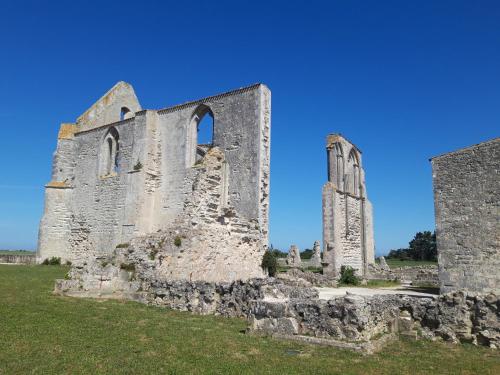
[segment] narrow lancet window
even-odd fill
[[[99,174],[101,177],[110,175],[115,174],[119,172],[119,135],[116,129],[112,126],[107,132],[102,143],[100,152],[99,165]]]
[[[349,152],[348,164],[349,168],[348,173],[348,192],[356,196],[359,196],[360,188],[359,190],[360,182],[360,176],[359,159],[355,150],[353,149]]]

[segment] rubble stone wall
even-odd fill
[[[437,242],[439,269],[442,292],[463,289],[479,292],[500,292],[500,223],[499,219],[500,205],[500,186],[499,182],[500,158],[500,137],[483,143],[433,158],[432,160]]]
[[[493,294],[485,295],[470,294],[459,292],[432,298],[427,298],[401,295],[377,295],[368,297],[355,295],[349,295],[328,300],[291,298],[285,301],[268,299],[257,300],[252,304],[250,317],[251,330],[280,335],[302,335],[352,341],[368,341],[385,334],[397,332],[419,331],[422,336],[429,339],[439,338],[456,343],[465,342],[500,349],[500,314],[499,310],[500,302],[498,296]],[[407,323],[402,318],[406,313],[411,318]]]
[[[211,283],[200,281],[141,280],[144,274],[141,270],[126,270],[111,264],[92,266],[99,269],[73,268],[70,274],[72,280],[57,280],[55,292],[59,294],[84,297],[127,298],[148,304],[201,314],[213,314],[231,317],[243,317],[249,319],[249,331],[271,335],[304,336],[352,342],[366,342],[388,334],[399,332],[418,332],[426,339],[441,339],[455,343],[466,342],[500,349],[500,300],[496,294],[481,294],[466,292],[456,292],[433,297],[422,297],[403,295],[384,295],[364,296],[349,294],[327,300],[318,300],[318,291],[314,288],[301,286],[291,280],[265,279],[252,279],[245,282],[240,281]],[[74,277],[80,271],[80,277]]]

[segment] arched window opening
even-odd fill
[[[197,141],[198,145],[212,145],[213,141],[213,127],[214,127],[212,114],[208,111],[200,120],[197,126],[197,134],[198,132]]]
[[[116,129],[112,127],[108,131],[105,136],[102,144],[100,153],[99,174],[101,176],[106,176],[114,174],[119,172],[119,135]]]
[[[356,152],[353,148],[349,154],[348,162],[349,168],[349,186],[348,191],[352,194],[359,196],[360,188],[359,189],[360,183],[359,160]]]
[[[186,165],[189,167],[193,166],[196,162],[203,158],[208,150],[213,146],[214,120],[213,114],[209,107],[203,104],[202,103],[195,111],[192,117],[188,129],[187,138]]]
[[[337,143],[334,144],[334,156],[336,180],[335,180],[338,189],[344,190],[344,157],[342,148],[341,144],[337,142]]]
[[[120,116],[120,121],[130,118],[132,114],[130,110],[126,107],[122,107],[121,109]]]

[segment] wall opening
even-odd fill
[[[111,127],[106,133],[103,140],[100,151],[99,164],[99,176],[106,176],[114,174],[119,172],[119,135],[117,131],[114,127]]]
[[[336,183],[338,189],[344,190],[344,157],[342,148],[341,144],[337,142],[337,143],[334,144],[334,153],[335,171],[336,177],[334,182]]]
[[[359,159],[355,150],[353,148],[349,154],[348,163],[349,167],[348,182],[349,187],[348,188],[348,192],[356,196],[359,196],[360,188],[359,190],[360,180],[360,176]]]
[[[208,150],[213,146],[214,138],[214,118],[213,113],[209,107],[203,104],[195,110],[192,116],[188,127],[187,136],[186,163],[187,167],[191,167],[199,160],[203,158]]]
[[[131,117],[131,110],[126,107],[122,107],[120,113],[120,121],[127,119]]]

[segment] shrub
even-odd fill
[[[262,260],[262,262],[261,267],[268,272],[269,276],[273,277],[276,273],[278,264],[277,261],[276,257],[273,252],[269,251],[266,251]]]
[[[182,244],[182,240],[180,236],[176,236],[174,240],[174,245],[178,247],[180,247]]]
[[[360,279],[354,274],[355,270],[351,267],[342,265],[344,266],[341,266],[341,275],[339,281],[342,284],[355,285],[359,285],[360,283]]]
[[[59,257],[52,257],[50,258],[46,258],[42,263],[42,265],[61,265],[61,258]]]

